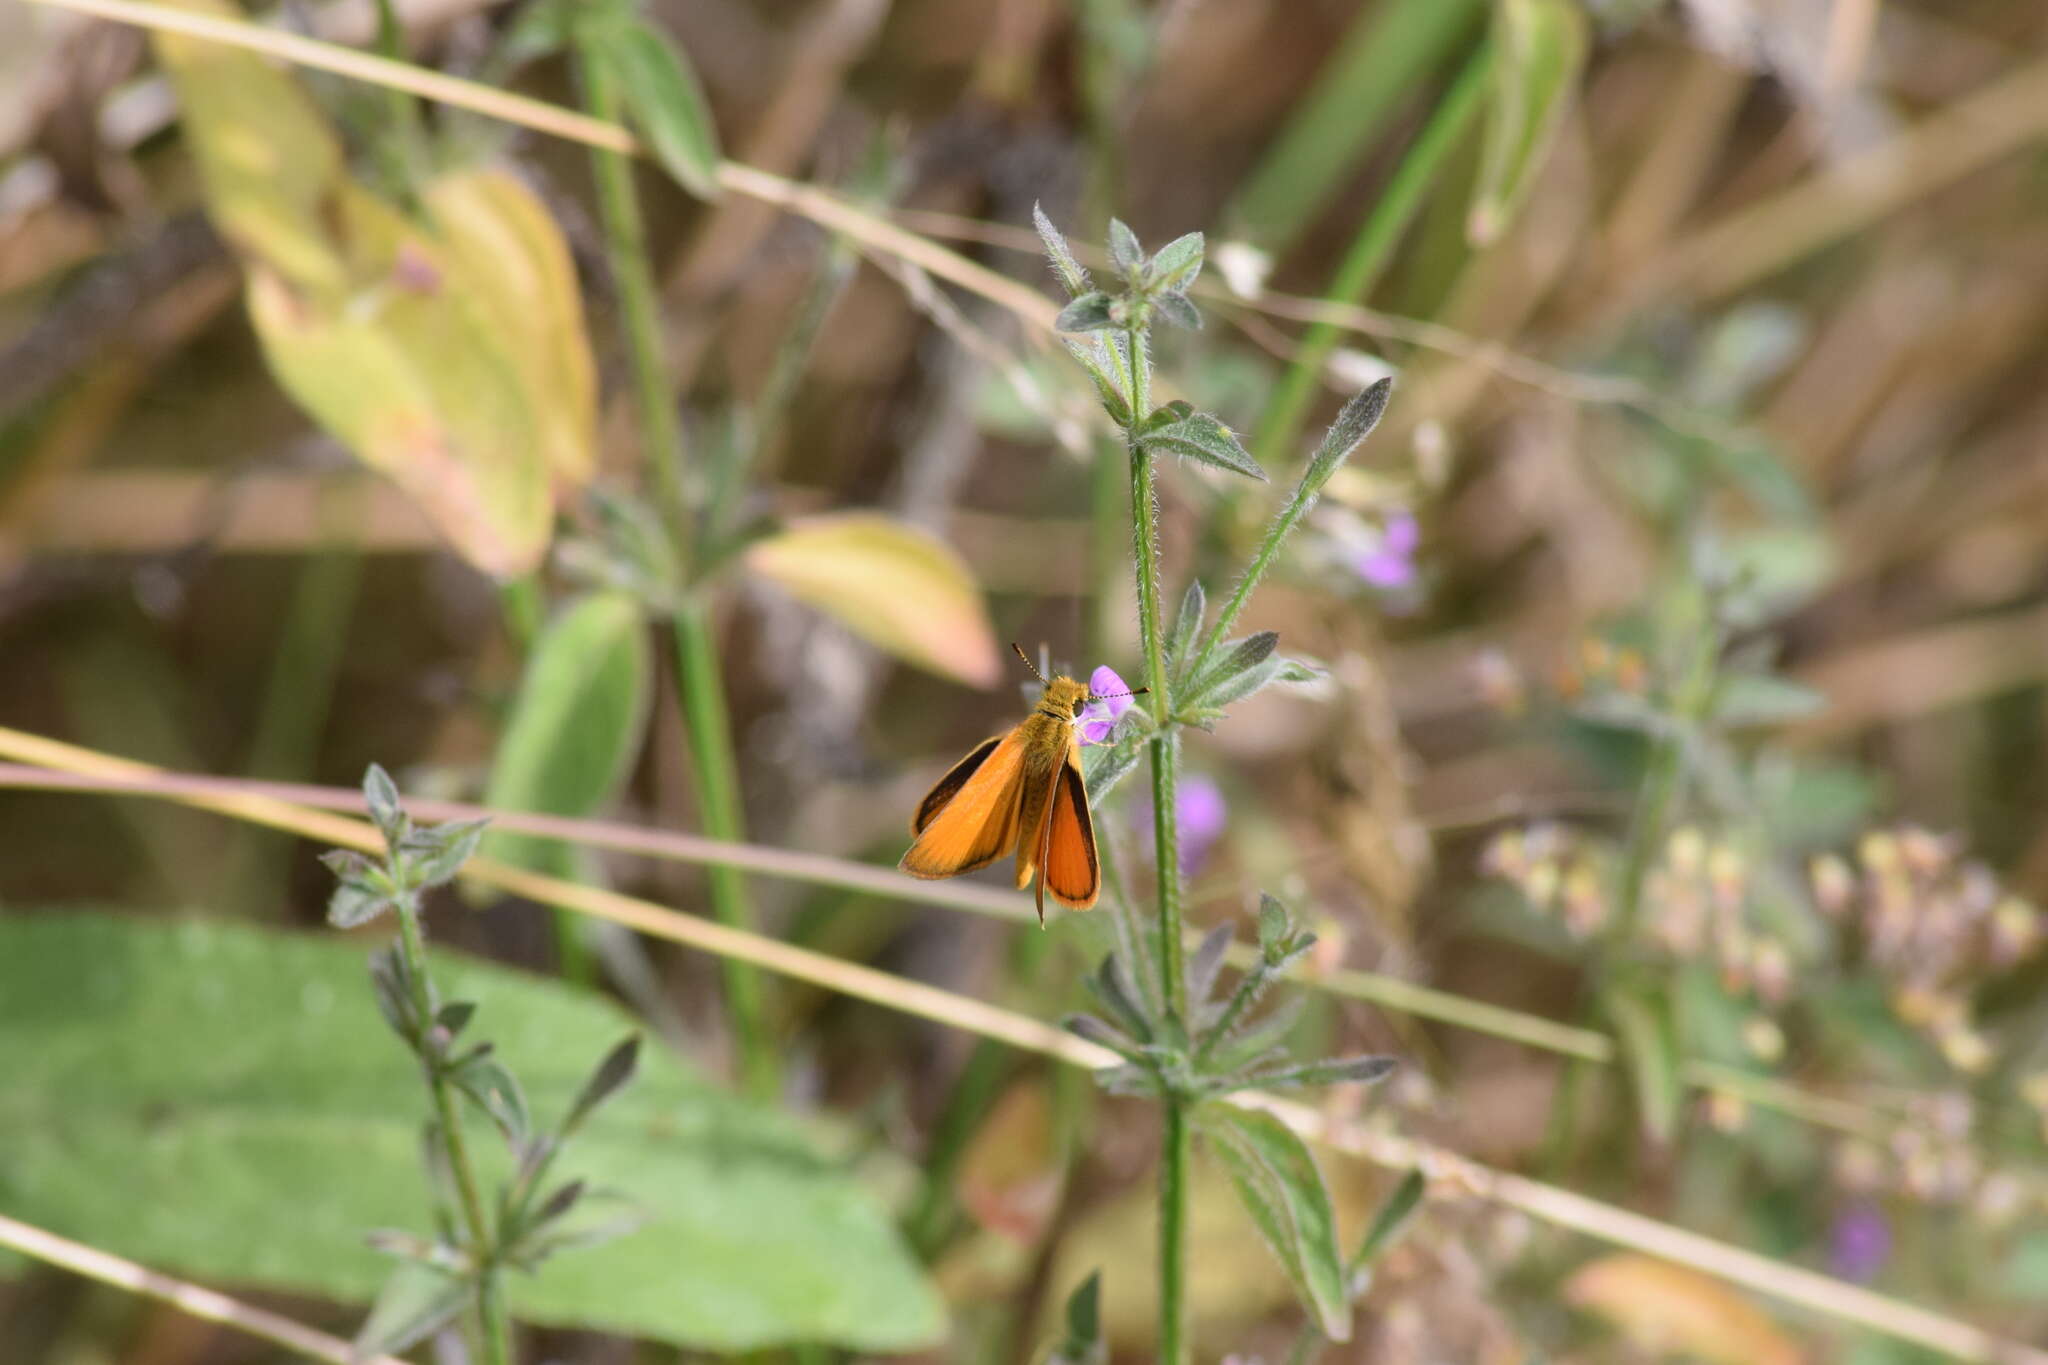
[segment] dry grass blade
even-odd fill
[[[500,810],[462,802],[422,799],[410,803],[416,815],[434,821],[488,818],[503,829],[665,860],[718,866],[924,904],[1027,925],[1037,921],[1028,897],[968,883],[908,882],[895,871],[835,858],[604,821]],[[56,766],[88,752],[0,728],[0,752],[29,759],[29,765],[0,764],[0,787],[103,792],[165,797],[291,830],[299,826],[264,818],[264,802],[280,804],[295,820],[314,811],[361,811],[364,799],[354,789],[143,771],[124,774],[59,771]],[[1596,1064],[1613,1064],[1620,1052],[1609,1035],[1370,971],[1340,967],[1301,981],[1305,987]],[[1817,1125],[1882,1141],[1906,1125],[1899,1117],[1733,1067],[1688,1058],[1680,1074],[1689,1085],[1778,1111]],[[1234,945],[1227,960],[1239,968],[1251,965],[1257,949],[1242,943]],[[345,840],[350,821],[328,825],[318,837]]]
[[[324,41],[134,0],[29,0],[35,3],[156,30],[170,31],[250,49],[294,63],[407,93],[595,148],[638,155],[645,151],[631,133],[621,126],[550,103]],[[850,237],[866,247],[896,255],[932,274],[981,295],[1049,333],[1056,310],[1047,297],[814,187],[731,161],[719,167],[719,183],[726,189],[768,203]]]
[[[390,1355],[356,1357],[350,1343],[282,1316],[206,1288],[170,1277],[128,1260],[0,1214],[0,1245],[100,1282],[165,1303],[182,1312],[267,1341],[309,1358],[331,1362],[335,1365],[406,1365]]]
[[[1264,1094],[1248,1092],[1231,1101],[1271,1112],[1297,1131],[1340,1152],[1395,1169],[1420,1169],[1444,1182],[1610,1244],[1672,1260],[1774,1299],[1924,1346],[1958,1360],[1986,1365],[2048,1365],[2048,1352],[2001,1338],[1954,1318],[1754,1253],[1560,1188],[1474,1163],[1442,1148],[1361,1123],[1335,1123],[1316,1110]],[[970,998],[671,910],[644,900],[474,859],[463,875],[478,883],[611,921],[654,936],[744,962],[832,991],[971,1032],[1090,1070],[1117,1063],[1116,1055],[1038,1020]],[[255,794],[145,792],[317,839],[364,850],[377,846],[378,836],[368,824]],[[0,752],[16,760],[99,778],[120,779],[157,775],[150,765],[0,728]]]

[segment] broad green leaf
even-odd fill
[[[301,87],[282,68],[249,51],[193,37],[158,31],[151,40],[178,96],[183,139],[198,166],[211,219],[246,257],[264,262],[299,289],[331,295],[345,289],[348,269],[322,218],[326,203],[346,176],[340,139]],[[224,0],[170,0],[170,7],[218,18],[243,19],[242,10]]]
[[[653,666],[646,622],[636,601],[621,591],[589,595],[552,618],[532,648],[487,784],[484,802],[494,808],[586,817],[597,812],[618,792],[642,743],[652,691]],[[573,849],[560,841],[495,829],[485,836],[486,855],[555,875],[575,876],[579,862]]]
[[[625,8],[578,27],[577,38],[591,58],[602,63],[624,100],[630,122],[643,137],[664,169],[699,199],[715,199],[719,196],[718,171],[721,158],[715,125],[701,85],[686,56],[663,31]]]
[[[1675,1017],[1670,1002],[1659,993],[1618,985],[1603,991],[1602,1004],[1613,1022],[1632,1081],[1645,1131],[1658,1144],[1670,1141],[1683,1100]]]
[[[754,543],[744,553],[748,568],[800,601],[828,615],[879,648],[920,667],[981,687],[993,686],[1001,677],[1001,661],[981,593],[965,563],[950,547],[922,530],[877,514],[847,513],[808,518]]]
[[[579,489],[595,471],[597,382],[575,266],[560,228],[528,187],[506,171],[485,167],[450,172],[432,181],[422,196],[447,249],[444,258],[491,327],[518,372],[534,423],[542,458],[558,489]]]
[[[1271,1114],[1218,1104],[1201,1109],[1203,1128],[1231,1176],[1243,1204],[1293,1282],[1299,1297],[1325,1335],[1335,1342],[1350,1340],[1351,1316],[1344,1263],[1337,1246],[1335,1220],[1327,1188],[1308,1148],[1293,1131]]]
[[[1476,246],[1490,245],[1505,231],[1545,159],[1565,111],[1574,96],[1588,46],[1587,22],[1577,0],[1497,0],[1493,29],[1499,57],[1494,66],[1494,91],[1484,136],[1480,174],[1466,232]]]
[[[429,1234],[429,1195],[419,1156],[419,1127],[429,1107],[413,1058],[378,1025],[359,940],[279,934],[226,924],[65,912],[0,919],[0,1202],[1,1211],[169,1271],[215,1281],[368,1303],[385,1283],[392,1263],[364,1242],[379,1227]],[[706,1351],[745,1351],[788,1342],[826,1342],[865,1352],[899,1352],[936,1343],[942,1309],[886,1214],[797,1121],[721,1092],[665,1051],[642,1055],[640,1075],[593,1117],[557,1162],[561,1177],[620,1192],[649,1215],[639,1230],[600,1247],[564,1251],[535,1274],[508,1278],[514,1312],[532,1323],[620,1332]],[[537,1121],[550,1124],[567,1112],[596,1062],[634,1023],[602,998],[435,950],[433,970],[446,995],[478,1003],[467,1034],[496,1042],[498,1058],[519,1075]],[[470,1144],[491,1190],[507,1175],[507,1154],[485,1120],[473,1115]]]

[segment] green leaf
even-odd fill
[[[1369,1269],[1407,1230],[1427,1191],[1427,1180],[1419,1169],[1410,1169],[1380,1207],[1348,1266],[1353,1275]]]
[[[455,1084],[493,1120],[508,1143],[516,1147],[525,1141],[532,1127],[525,1094],[511,1071],[488,1052],[478,1051],[451,1068],[449,1075]]]
[[[1176,678],[1184,677],[1189,654],[1200,637],[1206,611],[1206,601],[1204,589],[1198,579],[1190,581],[1166,642],[1169,673]]]
[[[585,817],[599,812],[620,790],[643,743],[653,686],[653,667],[646,620],[638,603],[624,592],[603,592],[581,599],[553,617],[532,647],[495,756],[485,794],[486,805],[500,809]],[[484,837],[487,856],[553,875],[574,878],[580,869],[577,851],[561,841],[499,829]]]
[[[1119,219],[1110,218],[1108,246],[1113,263],[1129,282],[1136,283],[1141,279],[1145,264],[1145,258],[1139,240],[1131,229]]]
[[[1727,728],[1779,725],[1807,718],[1820,712],[1827,704],[1823,694],[1785,678],[1759,673],[1732,673],[1718,680],[1711,710],[1712,720]]]
[[[1378,381],[1346,401],[1309,463],[1301,484],[1314,495],[1343,462],[1366,438],[1382,419],[1391,394],[1394,380],[1390,377]]]
[[[1588,47],[1587,22],[1576,0],[1497,0],[1493,40],[1498,50],[1492,103],[1484,135],[1480,173],[1467,226],[1468,238],[1477,246],[1491,245],[1506,230],[1549,150],[1566,108],[1574,97]]]
[[[363,883],[350,881],[339,884],[329,899],[326,915],[329,924],[340,929],[352,929],[372,921],[393,907],[389,896]]]
[[[1669,1002],[1659,992],[1615,985],[1602,992],[1602,1003],[1615,1028],[1631,1078],[1645,1132],[1659,1145],[1670,1141],[1683,1100],[1683,1087],[1679,1074],[1679,1051],[1674,1014]]]
[[[1204,413],[1196,413],[1191,416],[1150,430],[1143,435],[1142,442],[1147,449],[1166,452],[1262,481],[1266,476],[1232,431],[1215,417]]]
[[[1065,1310],[1066,1331],[1062,1340],[1046,1358],[1045,1365],[1103,1365],[1109,1358],[1108,1344],[1102,1334],[1100,1300],[1101,1271],[1091,1272],[1068,1297]]]
[[[1269,894],[1261,893],[1261,902],[1257,919],[1257,939],[1264,959],[1270,965],[1276,963],[1286,955],[1293,932],[1291,917],[1283,903]]]
[[[1070,296],[1079,296],[1089,291],[1089,279],[1086,271],[1074,257],[1063,236],[1036,201],[1033,206],[1033,221],[1050,263]]]
[[[713,200],[719,197],[718,171],[721,159],[715,124],[698,78],[684,54],[663,31],[626,9],[619,9],[578,27],[577,38],[590,56],[602,64],[622,95],[631,124],[646,140],[658,161],[681,185],[700,199]]]
[[[448,822],[437,826],[416,828],[400,846],[407,860],[406,884],[415,888],[428,888],[442,885],[452,880],[466,861],[473,856],[489,822],[488,816],[474,819]]]
[[[1202,232],[1190,232],[1170,242],[1155,254],[1145,269],[1145,280],[1148,290],[1166,290],[1184,295],[1200,274],[1204,261],[1205,241]]]
[[[366,771],[362,786],[368,814],[389,846],[395,846],[407,832],[409,823],[402,809],[400,794],[394,781],[381,765],[372,762]]]
[[[1270,661],[1277,647],[1279,634],[1269,629],[1217,646],[1218,651],[1186,682],[1184,700],[1191,705],[1201,704],[1208,694],[1224,682]]]
[[[414,1057],[379,1030],[358,946],[339,938],[277,934],[229,924],[69,912],[0,918],[0,1198],[1,1211],[179,1275],[367,1304],[384,1283],[390,1264],[362,1240],[374,1228],[428,1229],[429,1190],[420,1160],[419,1125],[429,1106]],[[642,1056],[640,1076],[599,1111],[559,1159],[560,1175],[624,1193],[646,1209],[647,1223],[629,1237],[551,1259],[539,1273],[507,1280],[515,1314],[535,1324],[621,1333],[706,1351],[736,1352],[795,1342],[827,1342],[870,1354],[933,1347],[941,1329],[941,1304],[883,1209],[804,1125],[773,1110],[728,1096],[664,1050]],[[437,949],[432,969],[449,996],[478,1003],[469,1032],[488,1035],[540,1114],[566,1113],[599,1054],[633,1022],[607,1000]],[[511,1159],[478,1115],[470,1143],[486,1190],[509,1176]]]
[[[744,555],[748,569],[813,608],[827,614],[874,645],[917,666],[980,687],[992,687],[1002,676],[1001,659],[980,591],[964,561],[948,545],[919,528],[873,513],[842,513],[800,520],[750,546]]]
[[[1199,310],[1187,296],[1176,291],[1165,291],[1155,296],[1151,302],[1159,314],[1169,322],[1186,330],[1197,331],[1203,328],[1203,319]]]
[[[1305,1308],[1331,1341],[1349,1341],[1352,1324],[1344,1265],[1337,1246],[1335,1218],[1325,1184],[1310,1152],[1299,1136],[1271,1114],[1216,1103],[1198,1110],[1203,1125],[1256,1226],[1287,1272]]]
[[[1077,333],[1101,330],[1119,325],[1115,315],[1116,300],[1109,294],[1096,291],[1079,295],[1066,305],[1055,318],[1054,325],[1057,330]]]
[[[366,1320],[354,1339],[354,1351],[360,1357],[402,1352],[450,1324],[467,1308],[472,1296],[471,1283],[444,1270],[416,1261],[405,1261],[396,1268],[377,1297]]]
[[[621,1041],[603,1059],[581,1091],[561,1125],[560,1134],[565,1138],[574,1133],[582,1123],[614,1094],[629,1084],[638,1066],[640,1036],[635,1034]]]

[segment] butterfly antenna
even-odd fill
[[[1150,687],[1142,687],[1128,691],[1108,694],[1096,694],[1090,693],[1086,700],[1093,701],[1099,701],[1144,695],[1150,692]]]
[[[1043,684],[1047,684],[1047,680],[1037,665],[1025,651],[1014,641],[1011,646],[1013,650],[1037,679]]]

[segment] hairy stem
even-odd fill
[[[1172,729],[1160,598],[1154,462],[1138,438],[1139,425],[1149,411],[1149,361],[1144,330],[1135,327],[1124,333],[1132,423],[1126,432],[1131,474],[1133,544],[1141,639],[1155,730],[1150,742],[1161,988],[1171,1029],[1183,1030],[1187,1017],[1182,914],[1176,814],[1177,740]],[[1182,1096],[1166,1096],[1160,1172],[1159,1269],[1159,1360],[1166,1365],[1179,1365],[1186,1359],[1185,1314],[1188,1118]]]
[[[466,1230],[466,1250],[477,1273],[477,1301],[482,1328],[480,1355],[483,1365],[509,1365],[509,1325],[497,1283],[496,1245],[462,1125],[458,1098],[437,1057],[422,1056],[422,1064],[435,1106],[437,1125],[457,1191]],[[419,908],[412,894],[397,899],[401,951],[405,959],[414,1008],[420,1020],[430,1027],[433,1016]]]

